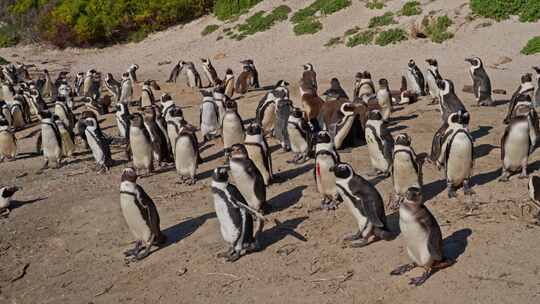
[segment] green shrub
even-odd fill
[[[359,33],[360,27],[356,26],[355,27],[347,30],[344,34],[345,36],[349,36],[357,33],[358,31]]]
[[[373,0],[366,3],[366,8],[372,9],[383,9],[385,6],[384,2],[377,0]]]
[[[444,41],[452,38],[453,34],[447,31],[449,27],[453,24],[452,20],[446,15],[440,16],[433,22],[426,25],[426,34],[430,37],[433,42],[437,43],[441,43]]]
[[[296,35],[313,34],[321,30],[323,26],[321,22],[314,18],[308,18],[299,23],[294,26],[293,30]]]
[[[263,10],[256,13],[250,17],[246,19],[245,23],[238,25],[237,29],[239,33],[239,36],[243,36],[240,40],[248,36],[248,35],[252,35],[258,32],[263,32],[271,28],[275,23],[287,20],[289,14],[291,10],[288,6],[282,5],[274,8],[270,14],[266,14]]]
[[[321,30],[323,25],[315,18],[315,14],[319,12],[324,15],[330,15],[351,5],[352,2],[349,0],[317,0],[308,6],[299,10],[292,16],[291,21],[295,25],[293,29],[296,35],[308,34],[312,34]]]
[[[527,45],[521,50],[521,53],[525,55],[529,55],[536,54],[540,53],[540,36],[536,36],[528,41]]]
[[[319,9],[323,15],[330,15],[343,9],[351,5],[351,1],[349,0],[319,0],[315,2],[320,4],[319,5]]]
[[[528,0],[522,7],[520,11],[520,21],[523,22],[535,22],[539,20],[540,20],[540,1],[536,0]]]
[[[202,36],[205,36],[210,34],[216,31],[219,27],[219,25],[211,24],[206,26],[201,33]]]
[[[408,2],[404,4],[404,5],[400,11],[400,15],[407,16],[409,16],[418,15],[422,13],[422,10],[420,6],[420,2],[416,1],[408,1]]]
[[[522,22],[537,22],[540,18],[540,1],[536,0],[471,0],[470,5],[471,9],[475,14],[500,21],[508,18],[513,15],[519,15]]]
[[[326,44],[323,45],[326,47],[332,47],[342,43],[341,37],[335,37],[331,38]]]
[[[0,65],[5,65],[11,63],[8,61],[4,58],[0,56]]]
[[[14,27],[10,25],[8,25],[0,27],[0,48],[10,47],[16,45],[19,41],[19,36],[17,35],[15,27]]]
[[[397,28],[393,29],[391,29],[381,32],[377,37],[375,41],[376,44],[380,46],[385,46],[389,44],[395,44],[399,42],[407,40],[407,34],[405,30]]]
[[[367,45],[371,44],[376,33],[375,32],[371,30],[367,30],[367,31],[362,32],[350,37],[347,41],[346,46],[349,47],[354,47],[358,45]]]
[[[218,19],[223,20],[228,20],[241,14],[245,13],[248,9],[262,1],[260,0],[216,0],[214,6],[214,13]]]
[[[377,16],[370,19],[368,27],[371,28],[379,27],[398,23],[393,19],[394,15],[392,12],[388,12],[381,16]]]

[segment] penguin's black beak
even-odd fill
[[[469,58],[467,58],[466,57],[465,62],[467,62],[471,64],[473,63],[473,59]]]
[[[335,172],[337,165],[333,166],[329,168],[329,172]]]

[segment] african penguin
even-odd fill
[[[353,86],[354,89],[353,94],[353,101],[362,100],[364,96],[370,96],[375,94],[375,88],[372,80],[371,75],[367,70],[363,72],[358,72],[355,76],[355,80]]]
[[[237,93],[243,95],[247,93],[250,87],[253,80],[252,78],[253,76],[250,67],[245,65],[243,68],[243,71],[239,74],[237,80],[236,78],[235,91]]]
[[[25,120],[25,116],[23,106],[20,101],[16,99],[12,101],[10,108],[11,121],[12,127],[16,130],[18,130],[23,129],[26,123]]]
[[[313,95],[317,95],[317,90],[318,86],[317,81],[317,75],[312,64],[308,63],[303,65],[304,70],[302,76],[301,81],[308,87],[312,88],[313,92],[312,93]]]
[[[49,167],[49,164],[53,164],[53,168],[58,168],[61,166],[62,156],[62,145],[61,136],[57,126],[53,119],[52,113],[48,112],[43,112],[40,114],[41,118],[41,147],[43,151],[43,155],[45,160],[42,169],[45,169]]]
[[[330,133],[326,131],[322,131],[317,134],[316,141],[314,175],[318,191],[323,197],[321,201],[321,209],[334,209],[338,206],[336,202],[337,198],[336,177],[330,170],[340,162],[340,157],[334,146]]]
[[[312,149],[312,133],[310,128],[304,117],[304,112],[299,108],[294,108],[291,114],[287,123],[287,132],[289,136],[290,147],[294,155],[293,159],[286,162],[291,163],[298,164],[303,163],[309,159],[309,155]]]
[[[535,112],[532,101],[533,101],[534,86],[532,82],[532,76],[529,72],[528,74],[522,75],[520,85],[514,93],[511,98],[507,111],[505,118],[503,122],[507,122],[516,115],[516,112],[524,112],[528,110],[531,112],[532,116],[536,116],[536,113],[532,114]],[[520,108],[523,107],[523,109]]]
[[[381,113],[376,110],[368,112],[368,120],[366,124],[365,136],[368,145],[368,149],[371,165],[374,167],[375,171],[373,175],[381,175],[385,177],[390,176],[392,167],[392,157],[394,146],[394,140],[388,130],[387,125],[383,122]]]
[[[179,63],[181,67],[185,72],[187,79],[187,86],[193,88],[201,88],[202,86],[201,79],[199,74],[193,62],[186,62],[182,61]]]
[[[108,171],[112,164],[111,152],[108,140],[104,137],[102,133],[98,122],[95,117],[88,117],[85,120],[86,129],[85,127],[85,133],[88,143],[88,144],[96,162],[96,171],[100,173]]]
[[[146,80],[143,84],[141,94],[141,107],[144,108],[152,106],[156,103],[155,95],[153,90],[159,90],[160,88],[155,81],[150,80]]]
[[[320,122],[321,118],[320,116],[322,107],[324,105],[324,101],[317,95],[316,90],[312,85],[308,83],[303,79],[300,82],[300,89],[301,101],[303,109],[306,115],[307,122],[309,123],[311,128],[313,132],[319,132],[321,124]]]
[[[390,116],[392,112],[392,98],[391,93],[389,87],[388,80],[383,78],[379,80],[379,89],[376,94],[377,98],[377,100],[381,109],[382,119],[383,117],[383,122],[389,122]]]
[[[133,113],[130,117],[129,139],[128,152],[129,158],[133,160],[133,165],[138,171],[147,170],[148,174],[154,171],[153,158],[154,160],[154,152],[152,143],[152,139],[145,125],[144,116],[140,113]]]
[[[0,163],[4,161],[7,157],[8,160],[15,160],[17,153],[17,140],[14,133],[11,129],[7,120],[0,117]]]
[[[174,146],[175,150],[174,157],[175,155],[175,165],[178,177],[177,184],[183,184],[194,185],[196,182],[196,172],[199,161],[199,152],[198,143],[192,133],[186,129],[182,129],[176,137]]]
[[[353,126],[355,125],[356,117],[355,107],[353,103],[347,102],[341,105],[338,112],[336,113],[336,117],[337,121],[335,125],[335,130],[331,130],[333,126],[331,127],[327,126],[334,134],[334,138],[335,148],[338,150],[351,145],[346,145],[351,142],[348,138],[353,130]]]
[[[288,131],[287,127],[290,114],[293,108],[293,102],[286,97],[282,98],[281,97],[276,100],[275,119],[273,135],[280,143],[282,149],[286,152],[290,151],[290,143]]]
[[[132,64],[128,69],[127,72],[129,75],[129,77],[133,84],[138,82],[137,76],[137,72],[139,68],[140,67],[136,64]]]
[[[249,68],[251,75],[250,79],[251,77],[250,87],[257,88],[255,89],[260,88],[259,77],[258,72],[254,64],[254,61],[251,59],[247,59],[240,62],[241,63],[246,67]]]
[[[492,98],[492,90],[490,78],[484,68],[483,63],[481,59],[476,57],[464,59],[471,65],[470,70],[470,75],[473,82],[473,91],[476,98],[479,106],[494,106]]]
[[[59,118],[68,129],[73,129],[75,125],[75,118],[72,110],[68,107],[65,96],[58,96],[55,103],[54,110],[54,114],[58,116]]]
[[[263,134],[261,127],[257,124],[250,124],[246,129],[246,135],[244,143],[249,157],[260,172],[263,177],[264,183],[267,187],[272,181],[273,176],[272,173],[272,163],[271,152],[269,148],[268,144]]]
[[[130,123],[129,116],[130,114],[128,105],[124,102],[118,102],[116,105],[116,109],[115,116],[117,124],[118,132],[120,138],[127,139],[128,137],[129,127]]]
[[[11,186],[13,187],[4,187],[0,188],[0,216],[6,216],[10,213],[10,209],[9,209],[11,204],[13,195],[18,191],[20,190],[20,188],[16,186]]]
[[[211,62],[209,58],[201,58],[201,61],[203,65],[204,76],[205,75],[209,83],[208,87],[213,87],[218,85],[221,84],[221,80],[219,78],[216,71]]]
[[[426,96],[425,87],[425,80],[423,75],[421,71],[418,67],[413,59],[410,59],[408,63],[407,68],[405,75],[407,80],[408,86],[411,90],[413,92],[420,96]]]
[[[398,209],[400,201],[402,201],[409,188],[414,187],[421,189],[423,184],[422,171],[423,162],[416,154],[411,144],[411,139],[409,135],[403,132],[396,137],[393,155],[392,180],[393,184],[393,197],[389,205],[391,209]]]
[[[203,95],[202,102],[200,106],[199,124],[205,142],[213,139],[218,136],[219,131],[220,127],[219,123],[220,121],[219,114],[219,110],[218,106],[214,100],[212,92],[200,91]]]
[[[107,89],[112,95],[115,102],[117,102],[120,100],[121,84],[119,81],[115,80],[112,74],[111,73],[107,73],[105,77],[105,86]]]
[[[120,97],[119,102],[124,102],[128,104],[133,101],[133,83],[127,72],[122,75],[121,84]]]
[[[499,181],[504,182],[508,181],[512,172],[521,171],[520,178],[527,178],[528,176],[527,170],[529,157],[535,149],[536,138],[536,134],[531,138],[530,125],[528,117],[529,113],[525,112],[520,115],[513,116],[506,127],[504,134],[501,140],[502,175],[499,179]]]
[[[428,67],[426,74],[426,92],[432,99],[432,104],[436,104],[440,96],[438,87],[437,82],[443,80],[439,72],[437,60],[433,59],[427,59]]]
[[[322,95],[324,100],[326,101],[336,99],[344,99],[348,100],[349,99],[345,91],[342,87],[338,79],[336,78],[332,78],[330,84],[330,88],[325,91]]]
[[[158,163],[158,167],[162,167],[161,166],[163,162],[168,163],[172,162],[166,135],[157,124],[156,117],[157,116],[155,107],[146,107],[143,114],[144,120],[144,125],[150,138],[152,146],[153,152],[153,157]]]
[[[536,88],[535,95],[533,102],[535,108],[540,106],[540,66],[538,67],[533,67],[536,73],[537,84]]]
[[[441,116],[443,123],[446,123],[450,114],[455,113],[459,111],[465,112],[467,111],[464,105],[458,96],[456,95],[454,85],[452,81],[445,79],[437,82],[440,94],[439,99],[440,103],[439,104]]]
[[[54,120],[54,121],[58,128],[59,134],[60,132],[62,151],[62,155],[66,157],[72,157],[72,156],[76,149],[76,146],[73,132],[70,128],[65,126],[64,122],[56,115],[53,116]]]
[[[235,78],[233,72],[229,67],[226,71],[224,80],[223,81],[224,93],[227,97],[232,98],[235,92]]]
[[[231,147],[236,144],[240,144],[244,143],[245,136],[245,132],[242,119],[238,113],[237,109],[237,105],[235,101],[231,100],[227,100],[225,103],[225,112],[224,117],[222,123],[222,137],[225,154],[226,158],[228,158]]]

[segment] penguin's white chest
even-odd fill
[[[121,207],[123,215],[130,230],[136,239],[148,243],[151,238],[151,230],[150,228],[144,219],[139,209],[136,204],[134,197],[128,194],[121,194]]]
[[[224,148],[230,148],[232,145],[244,142],[244,132],[242,128],[242,123],[236,115],[226,113],[223,122],[223,136]]]
[[[416,264],[420,266],[429,265],[433,262],[433,258],[429,252],[428,246],[429,238],[429,232],[421,226],[419,222],[411,212],[401,207],[399,211],[400,217],[399,223],[401,232],[405,238],[408,255]]]
[[[340,187],[336,187],[343,200],[345,204],[357,222],[358,227],[360,232],[364,232],[368,225],[368,220],[356,207],[347,194]],[[342,186],[347,187],[346,185],[340,184]]]
[[[524,121],[515,124],[512,126],[504,144],[505,151],[504,164],[504,168],[513,171],[517,170],[521,168],[521,164],[523,160],[528,158],[529,148],[529,130],[528,121]]]
[[[373,133],[371,129],[367,128],[365,134],[366,140],[368,144],[368,150],[372,166],[377,169],[381,171],[385,172],[389,169],[389,164],[388,160],[384,157],[384,151],[380,150],[378,143],[378,140],[380,140],[377,135]]]
[[[432,98],[438,98],[439,96],[439,90],[435,79],[431,72],[428,71],[426,75],[426,79],[429,89],[429,93]]]
[[[231,172],[235,182],[235,184],[242,195],[248,203],[248,205],[256,210],[260,210],[261,206],[263,202],[259,201],[255,193],[255,178],[249,175],[244,167],[241,163],[231,160],[230,162]]]
[[[291,124],[288,124],[287,129],[291,146],[291,150],[295,153],[306,153],[308,149],[308,144],[306,139],[300,132],[295,125]]]
[[[130,144],[133,156],[133,163],[136,168],[150,168],[152,162],[152,158],[153,152],[152,146],[148,139],[144,136],[143,132],[139,128],[135,128],[131,127],[130,130]]]
[[[4,198],[0,196],[0,210],[1,210],[5,209],[9,207],[11,203],[11,197],[5,198]]]
[[[180,175],[186,176],[195,177],[195,174],[197,166],[197,155],[193,148],[190,138],[186,136],[182,136],[177,139],[175,147],[175,164],[177,172]]]
[[[349,133],[352,126],[354,122],[355,116],[351,115],[346,117],[344,122],[339,126],[336,127],[340,129],[338,129],[334,138],[336,149],[340,149],[344,141]]]
[[[263,110],[261,122],[262,126],[263,129],[268,131],[273,129],[274,127],[275,122],[276,118],[276,111],[275,102],[272,102]]]
[[[100,164],[104,163],[104,152],[94,136],[92,134],[91,135],[89,130],[85,130],[86,134],[88,143],[94,157],[94,158],[98,164]]]
[[[399,152],[395,154],[393,165],[393,172],[394,190],[396,194],[404,195],[410,187],[420,187],[419,182],[419,177],[416,171],[411,158],[409,154]]]
[[[189,70],[186,70],[186,74],[188,79],[188,86],[193,88],[197,86],[196,81],[196,77],[194,73],[191,69],[187,69]]]
[[[336,195],[336,179],[334,173],[330,172],[330,168],[334,167],[335,163],[332,157],[328,155],[319,155],[316,159],[315,173],[317,184],[317,188],[320,194],[333,197]]]
[[[447,180],[452,183],[453,186],[459,186],[464,180],[469,178],[472,172],[472,154],[473,144],[465,133],[458,133],[447,149],[450,149],[446,165]]]
[[[218,128],[218,114],[215,109],[214,105],[208,102],[202,105],[202,113],[201,130],[204,136],[205,135],[215,133],[217,132]]]
[[[57,139],[54,131],[51,127],[47,125],[42,127],[42,145],[43,153],[46,158],[54,158],[58,159],[61,155],[61,143],[59,143]]]
[[[0,158],[6,156],[11,158],[15,157],[17,148],[16,143],[13,136],[10,132],[4,131],[5,132],[0,132]]]
[[[237,241],[241,234],[240,228],[235,225],[230,212],[231,211],[228,207],[225,201],[218,195],[214,193],[214,205],[217,217],[219,221],[220,225],[220,231],[225,242],[226,242],[232,245]]]
[[[257,145],[246,145],[247,152],[249,157],[263,176],[266,185],[268,185],[269,181],[270,178],[269,173],[265,166],[266,160],[263,153],[264,153],[261,147]]]
[[[119,135],[123,138],[126,138],[127,136],[127,125],[126,121],[123,120],[120,113],[117,112],[115,115],[116,115],[117,126],[119,131]]]

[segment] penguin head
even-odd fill
[[[255,123],[254,124],[250,124],[246,129],[246,134],[249,135],[258,135],[262,134],[262,129],[259,124]]]
[[[214,169],[212,179],[213,177],[213,181],[220,183],[224,183],[228,182],[229,177],[228,172],[228,168],[226,167],[218,167]]]
[[[289,82],[288,82],[284,80],[280,80],[276,83],[275,87],[277,88],[278,87],[285,87],[289,86]]]
[[[228,68],[227,67],[226,74],[227,75],[233,75],[233,73],[232,69]]]
[[[237,109],[237,103],[233,100],[229,99],[227,100],[226,100],[224,105],[226,110],[231,111],[236,111]]]
[[[327,144],[332,142],[332,139],[328,131],[320,131],[317,135],[316,140],[318,144]]]
[[[200,58],[201,62],[206,65],[211,62],[210,61],[208,58],[207,58]]]
[[[454,93],[454,85],[452,81],[447,79],[443,79],[445,80],[441,80],[437,81],[437,85],[440,91],[440,92],[443,96],[452,93]]]
[[[358,80],[364,79],[363,78],[363,72],[357,72],[355,75],[355,79]]]
[[[138,176],[135,169],[131,167],[127,167],[129,168],[125,168],[122,172],[121,179],[122,182],[127,181],[134,183],[135,183],[138,177]]]
[[[5,127],[9,126],[9,122],[0,114],[0,127]]]
[[[330,83],[330,87],[333,89],[340,89],[341,87],[340,81],[336,78],[332,78]]]
[[[53,115],[50,111],[40,111],[38,115],[42,118],[40,119],[50,119],[54,116]]]
[[[371,73],[368,71],[364,71],[363,73],[363,77],[361,78],[366,79],[372,79]]]
[[[330,172],[333,172],[337,179],[347,179],[353,176],[354,175],[354,171],[352,167],[349,164],[345,163],[340,163],[333,166],[335,167],[330,168]]]
[[[170,116],[175,117],[183,117],[183,112],[181,108],[176,106],[175,105],[171,111],[170,109]]]
[[[432,58],[426,60],[426,62],[431,66],[438,67],[438,63],[436,59],[430,59]]]
[[[385,89],[389,87],[389,84],[387,79],[383,78],[382,77],[379,81],[379,85],[380,87]]]
[[[98,123],[96,119],[92,117],[89,117],[85,119],[84,122],[85,125],[92,130],[98,128]]]
[[[540,66],[533,66],[532,69],[536,71],[535,72],[539,75],[540,75]]]
[[[356,109],[355,105],[352,103],[348,102],[343,104],[342,105],[340,108],[340,112],[341,110],[342,114],[346,116],[354,114],[354,113]]]
[[[243,144],[235,144],[230,148],[231,150],[231,154],[230,152],[231,158],[239,159],[243,159],[248,158],[248,154],[246,148]]]
[[[144,128],[144,119],[142,114],[140,113],[134,113],[129,116],[130,121],[132,126],[140,128]]]
[[[129,70],[132,71],[137,71],[139,69],[139,65],[138,64],[134,64],[130,66]]]
[[[528,73],[524,74],[521,78],[521,82],[522,84],[530,82],[532,82],[532,75],[531,73]]]
[[[291,112],[293,113],[291,113],[294,118],[302,119],[304,115],[303,111],[299,108],[298,107],[294,107],[293,111]]]
[[[172,100],[172,98],[170,94],[166,93],[165,93],[161,95],[160,99],[162,103],[164,103]]]
[[[310,63],[305,64],[303,66],[305,71],[313,71],[314,69],[312,64]]]
[[[465,61],[471,64],[472,67],[476,69],[482,67],[483,63],[481,59],[478,57],[472,57],[470,58],[466,58]]]
[[[448,123],[449,125],[453,124],[468,125],[470,120],[470,114],[461,110],[458,110],[460,111],[451,114],[448,118]]]
[[[419,205],[422,204],[422,192],[420,188],[416,187],[409,187],[405,195],[407,202],[412,203]]]
[[[408,67],[411,68],[415,67],[416,65],[415,61],[412,59],[410,59],[408,63]]]
[[[406,133],[400,133],[402,134],[398,134],[396,138],[395,143],[398,145],[406,146],[410,146],[411,144],[411,140],[410,136]]]
[[[66,97],[61,95],[56,97],[56,102],[61,103],[66,103]]]
[[[382,120],[383,118],[381,112],[377,110],[373,110],[368,113],[368,120]]]

